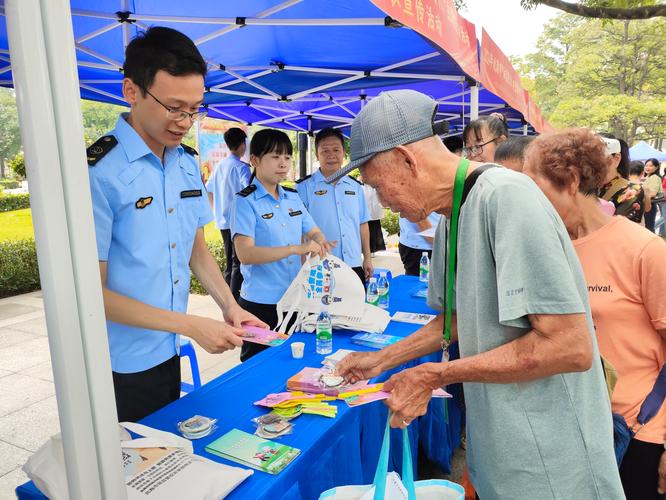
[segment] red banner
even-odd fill
[[[508,58],[499,48],[488,35],[484,28],[482,33],[481,54],[481,82],[483,86],[504,100],[512,107],[523,114],[526,119],[528,116],[528,107],[525,92],[522,86],[520,78]]]
[[[545,120],[539,108],[531,97],[527,91],[525,91],[525,96],[528,106],[528,114],[525,118],[527,122],[529,122],[536,131],[540,133],[546,133],[554,130],[552,126]]]
[[[404,25],[409,27],[436,44],[452,57],[466,74],[477,80],[480,78],[475,28],[473,24],[458,14],[452,0],[370,0],[374,4],[388,15]]]

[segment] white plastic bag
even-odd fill
[[[343,261],[332,255],[327,255],[323,260],[316,255],[307,258],[300,271],[280,300],[277,305],[278,322],[277,331],[290,334],[296,331],[314,331],[317,317],[321,310],[323,304],[327,304],[333,327],[378,333],[383,332],[390,320],[389,314],[382,309],[365,303],[365,290],[356,273]],[[295,314],[297,317],[287,333],[287,326]]]
[[[402,478],[395,472],[387,473],[389,459],[390,439],[390,432],[389,421],[387,421],[384,437],[373,484],[336,487],[323,492],[318,500],[464,500],[465,493],[463,487],[447,480],[437,480],[413,481],[413,468],[409,437],[407,430],[403,428],[403,451]]]
[[[191,441],[176,435],[134,423],[125,422],[120,424],[119,431],[128,500],[179,500],[184,498],[210,500],[223,498],[254,472],[251,470],[223,465],[193,454]],[[57,434],[51,438],[34,454],[27,461],[23,469],[39,490],[51,500],[67,500],[69,495],[61,436]],[[133,440],[127,430],[145,437]]]

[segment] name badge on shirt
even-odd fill
[[[314,194],[320,196],[325,195],[327,192],[327,190],[318,190],[320,191],[315,191]]]
[[[201,188],[196,190],[186,190],[181,192],[180,195],[181,199],[195,197],[200,197],[202,196],[202,192]]]
[[[302,211],[298,210],[299,211],[295,211],[291,209],[289,209],[289,215],[292,217],[302,215]]]
[[[267,213],[260,216],[264,219],[271,219],[273,217],[273,213]]]
[[[356,192],[354,191],[345,191],[345,194],[348,195],[356,195]]]
[[[152,195],[147,197],[142,197],[138,199],[135,203],[135,207],[138,209],[143,209],[152,203],[153,199]]]

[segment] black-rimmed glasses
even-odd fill
[[[192,122],[196,122],[201,120],[207,116],[207,110],[204,110],[191,113],[183,110],[172,108],[164,104],[157,98],[145,88],[142,89],[149,95],[167,111],[166,115],[169,120],[176,121],[180,121],[189,118]]]
[[[497,140],[498,136],[486,142],[469,148],[463,148],[462,153],[464,157],[468,158],[471,156],[476,156],[482,153],[483,147]]]

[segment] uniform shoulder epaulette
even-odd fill
[[[96,165],[106,154],[118,144],[116,137],[112,135],[108,135],[100,138],[86,150],[88,165],[92,167]]]
[[[304,181],[310,178],[311,176],[311,174],[300,179],[295,181],[296,184],[299,184]]]
[[[198,152],[193,148],[185,144],[181,144],[185,152],[193,156],[197,156],[198,154]]]
[[[237,193],[236,194],[242,197],[247,197],[257,189],[257,186],[254,184],[250,184]]]
[[[295,193],[299,192],[295,189],[287,186],[282,186],[282,188],[286,191]]]
[[[363,183],[356,178],[352,177],[354,176],[348,175],[348,177],[356,182],[360,185],[363,185]]]

